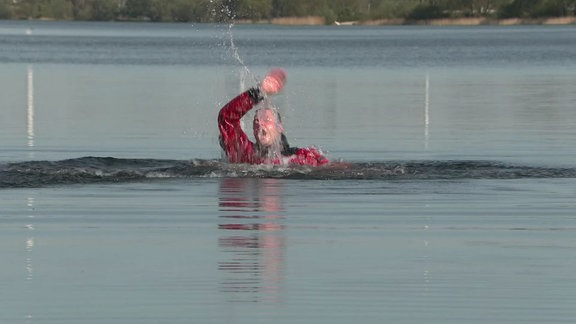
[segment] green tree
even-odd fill
[[[15,13],[18,18],[22,18],[26,19],[31,18],[38,18],[37,15],[37,7],[34,0],[22,0],[17,3],[15,3]]]
[[[502,0],[444,0],[441,4],[444,10],[446,10],[448,15],[452,17],[484,17],[490,15],[496,8],[501,1]]]
[[[443,18],[447,17],[447,14],[440,5],[436,4],[423,4],[417,6],[408,14],[406,18],[412,20],[421,20],[436,19]]]
[[[130,18],[136,19],[140,19],[146,17],[147,17],[147,13],[150,2],[149,0],[126,0],[123,10],[122,9],[123,14]]]
[[[90,19],[100,21],[107,21],[114,20],[118,15],[119,11],[118,4],[117,0],[92,0],[90,4]]]
[[[74,19],[80,19],[80,17],[82,17],[84,13],[86,4],[85,5],[86,0],[71,0],[72,10],[72,14]]]
[[[215,4],[210,0],[197,0],[194,9],[194,21],[203,22],[213,22],[217,21],[214,18],[218,9],[217,8],[222,4]]]
[[[336,19],[340,21],[355,21],[361,19],[368,8],[368,0],[334,0],[330,3],[336,15]]]
[[[171,7],[174,3],[174,0],[169,1],[161,0],[126,0],[122,13],[128,17],[135,19],[147,19],[155,22],[168,21],[171,19],[172,12]]]
[[[272,11],[272,0],[242,0],[237,2],[235,9],[236,10],[235,14],[236,18],[245,19],[258,20],[267,19],[271,17]]]
[[[533,18],[548,17],[569,15],[574,13],[573,9],[576,5],[576,1],[556,0],[515,0],[508,4],[503,6],[502,7],[499,16],[503,18],[519,17],[520,18]]]
[[[306,8],[308,5],[306,0],[272,0],[273,8],[272,13],[274,17],[291,17],[306,16],[307,14]]]
[[[558,0],[544,0],[538,2],[533,9],[531,15],[533,17],[557,17],[570,15],[570,7],[574,8],[576,4],[576,1]]]
[[[169,5],[166,0],[150,0],[148,11],[148,18],[152,21],[157,22],[168,21],[170,16],[170,12]]]
[[[395,18],[406,17],[409,13],[417,4],[412,1],[404,0],[383,0],[379,1],[375,1],[371,3],[370,19],[380,19]]]
[[[512,17],[529,18],[576,15],[576,0],[313,0],[138,0],[0,0],[0,18],[9,19],[47,18],[85,20],[143,19],[152,21],[201,22],[230,22],[234,19],[244,19],[259,20],[280,17],[307,16],[311,15],[324,17],[326,22],[388,18],[428,19],[450,17],[486,17],[496,15],[502,18]]]
[[[170,8],[171,20],[177,22],[187,22],[194,21],[195,17],[194,13],[195,5],[192,1],[186,0],[175,0],[173,4]]]
[[[0,0],[0,19],[11,19],[13,18],[12,7],[12,1],[10,0]]]
[[[52,0],[52,9],[51,7],[52,14],[51,16],[56,19],[62,20],[63,19],[69,19],[73,18],[72,6],[72,2],[68,0]]]

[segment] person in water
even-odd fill
[[[237,96],[221,108],[218,117],[218,123],[220,134],[220,142],[229,163],[299,165],[320,166],[330,162],[319,150],[312,148],[299,148],[290,146],[285,135],[278,111],[266,100],[264,106],[256,111],[253,122],[253,129],[255,142],[250,141],[241,127],[240,120],[250,110],[263,101],[265,97],[279,93],[284,86],[286,78],[285,70],[277,68],[270,71],[258,87],[251,88]]]

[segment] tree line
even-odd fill
[[[576,0],[312,0],[134,0],[0,0],[0,19],[36,19],[116,21],[137,20],[160,22],[230,22],[236,20],[261,21],[275,18],[288,17],[321,16],[328,25],[336,21],[362,21],[384,19],[424,20],[429,19],[475,17],[498,18],[535,18],[573,16],[576,14]]]

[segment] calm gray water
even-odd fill
[[[9,323],[383,323],[569,323],[574,321],[576,292],[576,148],[576,26],[501,27],[312,27],[240,26],[0,21],[0,256],[0,323]],[[272,66],[285,66],[289,80],[285,91],[274,100],[281,110],[288,137],[295,146],[318,145],[332,160],[350,163],[350,169],[320,170],[233,166],[220,162],[216,123],[218,108],[242,89],[253,85]]]

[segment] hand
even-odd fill
[[[280,68],[275,68],[270,70],[262,82],[260,86],[261,90],[265,92],[268,95],[276,94],[281,91],[283,87],[286,80],[286,73],[284,69]]]

